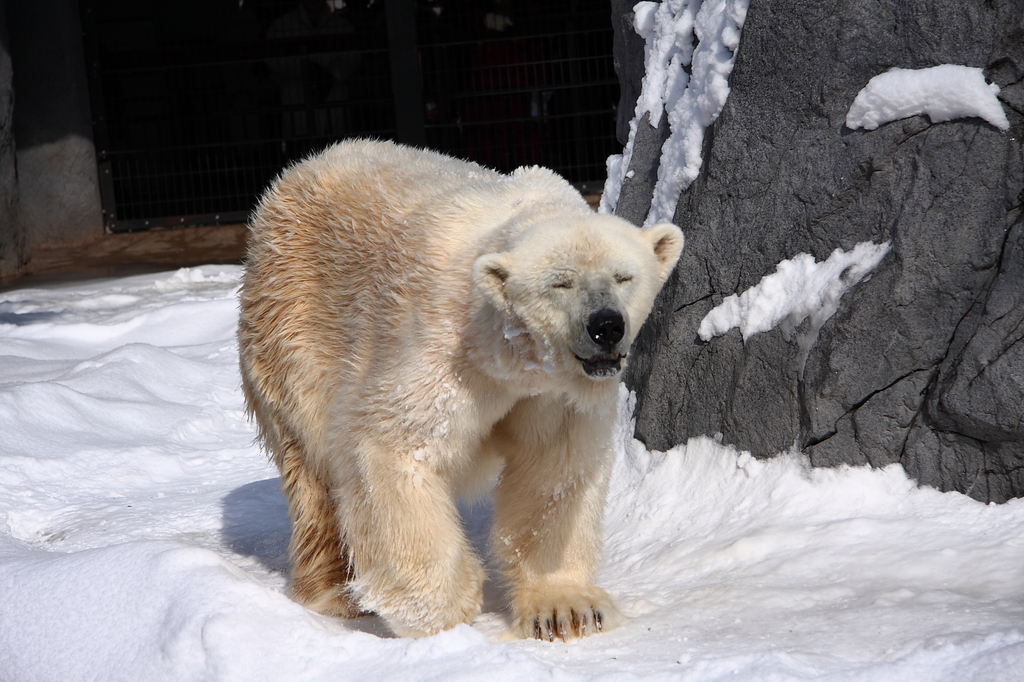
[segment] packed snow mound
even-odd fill
[[[393,638],[373,616],[346,622],[315,616],[285,597],[289,525],[275,470],[254,444],[255,431],[244,415],[234,336],[238,267],[208,266],[169,273],[0,292],[0,680],[405,680],[766,680],[1012,680],[1024,663],[1024,500],[990,507],[958,494],[916,488],[899,467],[812,469],[798,452],[762,461],[703,436],[665,453],[649,451],[632,437],[633,398],[622,388],[615,464],[607,506],[605,557],[597,580],[615,596],[627,620],[619,630],[570,644],[507,640],[500,586],[487,584],[484,611],[473,623],[421,640]],[[473,544],[484,551],[489,511],[486,503],[463,510]]]
[[[933,124],[968,117],[980,117],[1000,130],[1008,130],[1009,125],[1005,112],[996,96],[1000,90],[999,85],[986,83],[982,69],[948,64],[917,70],[895,68],[873,77],[857,95],[846,117],[846,126],[851,129],[876,130],[881,124],[925,113]]]

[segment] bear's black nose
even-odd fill
[[[605,308],[590,314],[587,325],[587,331],[592,340],[605,352],[609,352],[625,336],[625,323],[623,317],[618,311]]]

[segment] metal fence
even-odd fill
[[[421,144],[506,171],[525,164],[551,166],[586,191],[599,187],[605,175],[604,158],[618,150],[614,135],[618,87],[612,65],[609,2],[432,2],[392,0],[345,5],[340,0],[183,0],[172,3],[139,3],[134,0],[84,0],[82,7],[103,201],[108,229],[119,232],[169,226],[244,222],[264,188],[285,165],[342,138],[373,137]]]

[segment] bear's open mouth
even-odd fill
[[[594,377],[607,377],[614,376],[620,372],[621,368],[621,362],[625,357],[625,355],[619,354],[597,354],[587,358],[574,357],[581,362],[586,375]]]

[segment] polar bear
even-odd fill
[[[292,523],[290,591],[296,600],[323,614],[347,617],[373,610],[400,636],[425,636],[471,620],[480,610],[484,572],[461,527],[456,500],[490,480],[494,488],[492,551],[507,586],[512,631],[522,637],[574,639],[614,627],[617,613],[607,593],[591,582],[600,553],[602,512],[610,471],[619,374],[630,345],[682,250],[683,233],[668,223],[640,230],[618,218],[594,214],[577,191],[553,172],[534,166],[503,175],[475,164],[387,142],[348,140],[285,170],[268,191],[254,214],[240,299],[239,345],[244,394],[278,468]]]

